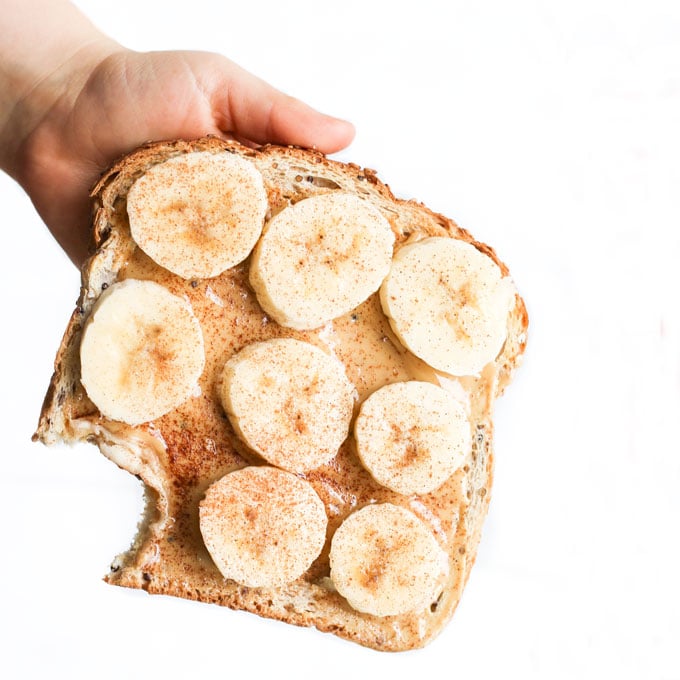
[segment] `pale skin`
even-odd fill
[[[22,186],[57,241],[77,266],[87,257],[89,240],[89,189],[112,161],[146,141],[179,138],[195,138],[209,134],[233,136],[257,144],[271,142],[316,148],[330,154],[347,146],[355,135],[351,123],[319,113],[304,103],[277,90],[224,57],[213,53],[181,51],[140,53],[124,48],[94,27],[71,3],[63,0],[0,0],[0,167]]]

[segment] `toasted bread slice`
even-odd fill
[[[183,278],[158,265],[139,248],[131,237],[126,198],[133,183],[155,165],[190,152],[233,153],[248,161],[261,173],[268,198],[268,218],[308,197],[337,192],[351,193],[372,204],[388,221],[395,238],[395,252],[405,243],[435,235],[466,241],[495,262],[505,276],[509,272],[493,251],[447,218],[416,202],[396,199],[372,170],[333,161],[314,151],[274,146],[251,149],[234,142],[208,137],[198,140],[151,143],[129,154],[105,173],[94,189],[94,254],[83,266],[81,293],[60,347],[34,439],[45,443],[89,441],[119,466],[142,479],[146,489],[146,510],[130,550],[116,557],[106,578],[109,583],[223,605],[298,625],[312,626],[375,649],[395,651],[421,647],[440,632],[455,610],[473,565],[490,497],[493,470],[492,413],[494,402],[511,380],[525,347],[528,319],[523,301],[515,291],[507,318],[507,336],[500,353],[475,376],[458,378],[436,372],[405,349],[392,331],[376,292],[352,311],[315,330],[294,330],[280,326],[264,313],[248,280],[250,258],[211,279]],[[199,527],[199,506],[211,484],[228,473],[260,460],[238,435],[219,402],[220,376],[226,361],[251,343],[285,337],[306,341],[339,358],[356,391],[355,408],[381,385],[415,378],[441,384],[468,404],[473,442],[461,466],[444,484],[430,493],[403,495],[379,485],[361,464],[351,434],[330,461],[301,474],[323,501],[328,520],[326,543],[304,574],[277,587],[251,587],[222,576],[206,548]],[[197,392],[167,414],[140,425],[129,425],[103,416],[81,384],[80,346],[84,327],[102,293],[113,284],[130,278],[155,281],[190,304],[202,328],[205,342],[205,366]],[[365,505],[387,502],[408,509],[430,530],[449,559],[446,579],[427,606],[404,613],[379,616],[354,609],[332,584],[329,565],[330,540],[345,518]]]

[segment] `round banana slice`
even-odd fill
[[[382,306],[394,331],[405,347],[435,369],[457,376],[476,376],[485,365],[497,357],[503,346],[507,333],[507,319],[514,295],[514,288],[509,278],[503,277],[500,268],[488,257],[467,242],[445,237],[431,237],[402,247],[395,255],[390,272],[381,287],[380,296]]]
[[[389,270],[393,247],[394,237],[389,223],[376,208],[366,201],[342,192],[334,192],[304,199],[278,213],[266,226],[263,234],[254,251],[250,271],[250,282],[264,311],[282,326],[301,330],[314,329],[352,310],[377,290]]]
[[[185,279],[214,277],[245,259],[261,234],[268,205],[267,195],[261,175],[252,163],[234,154],[228,153],[193,152],[172,158],[149,168],[129,189],[127,207],[132,237],[142,250],[158,264]]]
[[[354,428],[358,454],[363,464],[378,483],[400,494],[426,494],[438,488],[460,467],[471,447],[471,433],[465,406],[444,389],[431,383],[416,381],[407,381],[384,386],[369,396],[362,404]]]
[[[338,592],[358,611],[378,616],[396,615],[422,609],[436,600],[448,570],[448,558],[430,530],[411,512],[401,507],[386,503],[365,506],[347,517],[334,534],[330,551],[330,576]]]
[[[274,339],[247,346],[227,362],[222,375],[221,401],[231,423],[243,441],[270,463],[293,472],[305,472],[327,462],[334,456],[348,435],[352,413],[354,388],[345,375],[342,364],[312,344],[292,339]]]
[[[209,487],[199,507],[200,530],[211,557],[224,577],[250,587],[274,587],[289,583],[303,574],[320,553],[325,542],[327,519],[323,503],[310,484],[290,473],[267,466],[260,467],[250,466],[226,475]]]
[[[183,403],[192,393],[203,370],[205,361],[202,331],[189,303],[155,282],[129,279],[113,285],[104,292],[95,305],[84,329],[80,348],[81,380],[89,397],[105,417],[135,425],[158,418]]]

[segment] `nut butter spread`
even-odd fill
[[[214,571],[198,530],[197,502],[210,484],[228,472],[256,460],[235,434],[222,409],[218,396],[220,375],[227,360],[246,345],[273,338],[291,337],[312,343],[338,358],[345,367],[347,376],[355,387],[357,405],[378,388],[390,383],[414,379],[438,382],[437,373],[397,344],[375,294],[348,314],[312,331],[293,331],[279,327],[264,314],[247,282],[247,262],[213,279],[185,281],[162,269],[137,248],[118,278],[151,279],[160,283],[173,293],[188,298],[204,332],[206,364],[198,385],[201,391],[172,412],[145,426],[159,444],[158,448],[167,477],[175,480],[168,514],[176,520],[161,547],[168,562],[182,561],[197,554],[203,555],[208,575]],[[324,502],[329,515],[329,535],[351,511],[370,503],[389,502],[411,508],[447,544],[456,541],[457,515],[450,510],[468,502],[462,485],[463,469],[454,474],[438,492],[415,498],[404,497],[376,484],[358,461],[353,438],[348,436],[334,460],[305,474]],[[328,574],[327,548],[305,576],[310,580],[321,582]],[[450,390],[453,379],[446,377],[446,383]]]

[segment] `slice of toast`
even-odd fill
[[[395,251],[408,240],[441,235],[469,242],[495,262],[506,276],[509,272],[490,247],[478,242],[451,220],[416,202],[397,200],[372,170],[333,161],[314,151],[274,146],[253,149],[212,137],[198,140],[151,143],[129,154],[104,174],[94,189],[94,255],[83,265],[81,293],[60,347],[34,439],[45,443],[86,441],[95,443],[106,457],[145,482],[146,509],[130,549],[116,558],[106,579],[110,583],[222,605],[303,626],[312,626],[375,649],[395,651],[423,646],[438,633],[453,614],[473,565],[490,497],[493,467],[492,440],[492,406],[509,382],[525,348],[528,319],[522,298],[516,293],[507,318],[507,337],[500,353],[475,377],[457,378],[439,373],[416,359],[400,344],[382,311],[377,291],[353,311],[314,331],[294,331],[281,327],[263,312],[248,281],[249,259],[212,279],[183,279],[157,265],[132,241],[125,200],[134,181],[157,163],[194,151],[236,154],[252,163],[263,176],[271,216],[307,197],[339,191],[355,194],[374,205],[389,222],[395,237]],[[328,518],[327,543],[309,568],[298,578],[279,587],[249,587],[223,577],[205,547],[199,527],[199,505],[209,486],[227,473],[250,464],[252,457],[222,410],[217,393],[218,376],[227,360],[249,343],[278,337],[294,337],[315,344],[340,358],[356,390],[358,403],[386,383],[417,378],[440,384],[468,400],[473,441],[463,465],[439,488],[427,494],[401,495],[378,484],[359,462],[351,434],[331,461],[302,475],[323,500]],[[200,393],[157,420],[134,426],[104,417],[82,386],[79,350],[84,325],[101,294],[116,282],[131,278],[153,280],[190,303],[205,336],[206,364],[199,382]],[[422,610],[379,617],[355,610],[337,591],[329,575],[329,544],[336,529],[349,514],[368,504],[385,502],[405,507],[428,526],[448,556],[448,577],[440,593]]]

